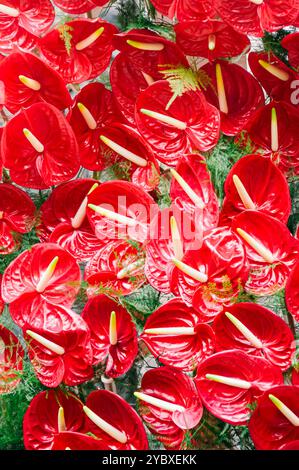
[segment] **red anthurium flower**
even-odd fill
[[[213,332],[210,326],[200,323],[199,322],[198,316],[194,310],[188,307],[180,299],[173,299],[160,307],[148,317],[142,334],[140,337],[145,343],[153,355],[162,363],[186,371],[191,371],[195,369],[201,361],[214,352],[214,344],[215,340]]]
[[[294,441],[299,440],[299,414],[298,387],[283,385],[268,389],[260,399],[249,423],[249,429],[251,437],[257,450],[278,450],[283,445],[290,444]]]
[[[140,390],[134,394],[139,400],[139,413],[149,429],[164,446],[166,449],[177,450],[181,449],[184,439],[187,433],[198,424],[202,416],[203,408],[194,383],[191,378],[178,371],[169,367],[160,367],[148,371],[143,375]]]
[[[21,108],[29,106],[36,102],[45,101],[55,106],[59,109],[63,109],[71,105],[71,97],[61,76],[55,71],[49,67],[33,54],[14,52],[0,62],[0,75],[5,87],[5,106],[13,114],[20,110]]]
[[[191,19],[198,19],[203,20],[209,17],[213,17],[215,13],[216,4],[215,0],[196,0],[196,2],[189,0],[153,0],[152,2],[155,7],[157,11],[167,16],[171,19],[175,17],[180,21]]]
[[[94,228],[96,236],[101,240],[109,239],[114,240],[118,238],[127,238],[142,242],[148,238],[149,229],[148,225],[152,216],[158,211],[158,207],[150,196],[142,189],[132,183],[125,181],[116,180],[106,182],[102,184],[88,196],[88,204],[87,215],[91,225]]]
[[[66,251],[57,245],[51,243],[35,244],[30,249],[23,252],[8,266],[4,273],[2,281],[2,296],[4,301],[10,304],[10,313],[16,323],[21,327],[28,321],[28,317],[33,309],[38,312],[42,305],[46,302],[69,307],[73,304],[80,287],[80,269],[75,259]]]
[[[224,187],[225,191],[225,197],[221,213],[221,225],[230,225],[233,218],[243,211],[250,210],[257,210],[274,217],[282,222],[286,223],[290,214],[291,204],[289,190],[286,178],[283,174],[270,160],[259,155],[247,155],[234,164],[226,179]]]
[[[135,124],[135,104],[140,92],[144,90],[155,81],[164,79],[163,70],[180,66],[187,67],[189,66],[187,59],[175,43],[166,39],[151,31],[143,29],[139,30],[134,29],[128,32],[115,35],[114,40],[114,44],[117,49],[121,51],[112,64],[110,74],[110,79],[113,91],[123,114],[131,124]]]
[[[59,390],[48,390],[38,393],[31,402],[25,414],[23,423],[24,441],[26,450],[50,450],[53,445],[55,435],[60,432],[64,433],[65,431],[78,432],[83,428],[84,420],[84,415],[80,401],[72,394],[66,394]]]
[[[41,241],[50,241],[58,244],[74,256],[79,262],[88,260],[102,247],[102,242],[96,238],[92,229],[86,216],[88,194],[94,190],[98,185],[97,181],[90,179],[80,179],[64,183],[56,187],[51,193],[50,197],[42,204],[40,212],[40,222],[36,229],[39,237]]]
[[[168,82],[165,80],[156,82],[143,91],[138,98],[136,105],[136,122],[138,130],[149,143],[160,161],[171,166],[175,166],[182,154],[191,153],[193,149],[204,151],[209,150],[215,146],[219,138],[220,124],[220,118],[219,111],[205,100],[203,93],[200,91],[189,91],[178,97],[173,102],[173,93]]]
[[[68,180],[75,176],[79,168],[79,160],[78,145],[73,130],[61,112],[53,106],[47,103],[36,103],[21,112],[8,122],[3,132],[1,143],[1,150],[4,166],[9,169],[12,180],[19,185],[36,189],[43,189]]]
[[[279,367],[284,371],[290,366],[295,349],[295,343],[294,336],[288,325],[276,314],[270,310],[257,304],[244,302],[228,307],[216,317],[213,324],[216,340],[216,348],[218,351],[234,349],[239,349],[251,355],[263,357],[273,364]]]
[[[202,237],[201,220],[202,210],[199,214],[197,227],[194,220],[185,212],[180,209],[174,204],[170,208],[166,208],[158,212],[153,218],[150,225],[150,239],[146,245],[146,253],[145,274],[149,283],[155,288],[161,292],[170,293],[171,291],[170,281],[174,265],[172,261],[173,258],[181,259],[188,248],[199,248],[202,243]]]
[[[184,53],[190,56],[194,56],[203,57],[209,59],[210,61],[221,58],[238,56],[250,46],[250,42],[247,36],[239,33],[222,21],[217,19],[212,19],[207,21],[186,21],[175,25],[174,29],[176,33],[176,41],[178,45]]]
[[[141,246],[137,243],[124,240],[114,240],[106,243],[105,246],[94,255],[87,264],[85,270],[85,279],[89,285],[87,289],[87,294],[91,297],[103,293],[112,296],[128,295],[140,287],[145,282],[144,269],[144,252]]]
[[[290,272],[296,261],[299,250],[299,242],[291,234],[288,229],[283,223],[272,217],[261,212],[249,210],[240,214],[233,220],[232,225],[233,230],[237,233],[244,244],[246,251],[247,258],[250,269],[250,275],[245,287],[246,291],[250,292],[255,295],[270,295],[284,288]]]
[[[282,47],[286,49],[288,52],[288,59],[290,63],[295,69],[299,69],[299,33],[297,32],[298,33],[289,34],[282,39],[281,43]]]
[[[80,152],[80,157],[82,166],[93,171],[103,170],[110,161],[110,153],[105,154],[105,147],[100,138],[104,126],[108,126],[115,121],[122,121],[122,117],[117,106],[114,96],[111,91],[106,89],[103,84],[96,82],[87,85],[77,94],[72,108],[67,117],[74,131],[78,141]]]
[[[172,272],[171,287],[178,290],[183,301],[189,306],[193,306],[200,315],[201,321],[206,322],[211,321],[218,312],[222,311],[224,307],[230,305],[241,290],[248,277],[248,272],[245,251],[241,241],[238,238],[229,228],[225,227],[210,230],[204,238],[201,249],[187,251],[181,260],[173,259],[175,267]]]
[[[241,66],[223,61],[211,64],[207,64],[200,69],[206,73],[210,79],[210,83],[204,93],[208,102],[219,109],[221,114],[221,129],[224,134],[229,135],[236,135],[242,130],[250,118],[258,108],[264,104],[264,94],[257,80]]]
[[[79,83],[94,78],[99,75],[108,67],[113,50],[112,41],[113,35],[117,32],[117,28],[113,25],[101,19],[76,19],[65,24],[49,32],[40,40],[39,45],[40,51],[42,56],[48,64],[60,73],[66,82],[72,82]]]
[[[28,347],[28,354],[37,376],[43,385],[50,387],[56,387],[62,383],[72,387],[93,378],[93,370],[91,366],[93,357],[90,339],[90,331],[88,326],[81,316],[63,307],[47,303],[42,305],[38,311],[32,309],[32,313],[23,326],[23,334]]]
[[[140,418],[133,408],[122,398],[116,394],[112,392],[104,390],[98,390],[93,392],[87,397],[86,406],[83,408],[86,415],[85,422],[85,428],[86,432],[90,432],[102,441],[106,450],[144,450],[148,449],[148,443],[145,431]]]
[[[100,295],[88,301],[83,310],[82,317],[91,329],[91,343],[93,351],[93,365],[106,361],[106,367],[105,374],[109,377],[117,377],[127,372],[132,365],[138,351],[137,340],[137,331],[129,313],[122,307],[105,295]]]
[[[276,385],[283,384],[283,376],[279,368],[275,366],[263,358],[250,356],[239,350],[231,350],[217,353],[209,357],[200,364],[197,370],[197,374],[195,381],[200,396],[206,408],[215,416],[225,422],[235,425],[246,425],[251,413],[250,408],[263,392]]]
[[[106,450],[105,443],[101,440],[85,434],[77,432],[65,431],[54,435],[54,440],[52,445],[51,450],[55,451],[66,450]]]
[[[0,394],[11,392],[20,382],[23,369],[23,361],[24,351],[17,337],[10,331],[2,325],[0,323]]]
[[[299,279],[299,263],[297,262],[294,267],[291,271],[287,281],[285,293],[286,303],[288,309],[294,317],[296,321],[299,321],[299,283],[298,285]]]
[[[0,183],[0,254],[7,254],[15,251],[19,248],[21,240],[20,234],[30,232],[33,227],[36,209],[34,204],[28,195],[20,189],[10,184]]]
[[[287,25],[293,24],[298,15],[298,1],[296,0],[237,0],[218,0],[217,5],[217,10],[221,17],[237,31],[255,36],[263,36],[263,30],[272,32],[278,30]]]
[[[296,96],[296,82],[299,78],[299,75],[276,57],[272,54],[267,52],[263,53],[251,52],[248,56],[249,65],[252,72],[272,99],[285,101],[292,104],[298,104],[293,98],[294,92]]]
[[[109,0],[53,0],[53,3],[58,6],[61,10],[71,14],[80,14],[88,12],[98,6],[103,6],[108,3]]]

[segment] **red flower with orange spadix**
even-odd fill
[[[23,325],[23,330],[24,338],[27,344],[29,358],[32,364],[36,374],[42,384],[48,387],[56,387],[63,383],[69,386],[74,386],[84,382],[93,377],[92,361],[93,355],[90,339],[90,331],[88,326],[81,316],[64,307],[43,303],[38,310],[32,309],[32,314],[28,317]]]
[[[278,450],[283,445],[287,445],[294,441],[299,440],[299,414],[298,391],[298,387],[283,385],[268,389],[260,399],[249,423],[249,431],[252,439],[257,450]]]
[[[172,272],[171,286],[174,293],[178,290],[179,294],[184,302],[189,306],[195,308],[203,322],[211,321],[224,307],[230,305],[238,295],[242,289],[248,277],[248,270],[246,257],[244,248],[241,241],[238,238],[229,228],[225,227],[212,230],[206,233],[201,248],[196,250],[189,249],[181,259],[173,258],[173,263],[175,267]]]
[[[234,349],[241,350],[253,356],[263,357],[284,371],[290,367],[295,350],[295,342],[293,333],[285,321],[272,311],[258,304],[244,302],[228,307],[216,317],[213,324],[216,340],[216,348],[218,351]]]
[[[2,394],[11,392],[21,381],[23,369],[23,361],[24,351],[17,337],[10,331],[2,325],[0,323],[0,395]]]
[[[237,31],[259,37],[263,35],[264,30],[271,32],[276,31],[288,25],[293,24],[298,15],[298,0],[220,0],[217,3],[217,11],[225,22],[231,25]]]
[[[78,293],[80,286],[80,269],[75,259],[66,251],[57,245],[51,243],[35,244],[30,249],[23,252],[11,262],[4,272],[2,282],[2,296],[4,301],[10,304],[10,313],[14,321],[21,327],[30,320],[33,311],[38,313],[43,304],[55,304],[67,307],[71,307]]]
[[[235,425],[245,425],[251,416],[250,408],[263,393],[272,387],[278,385],[283,384],[283,376],[279,368],[275,366],[263,358],[250,356],[243,352],[238,350],[230,350],[217,353],[209,357],[200,364],[197,370],[197,374],[195,380],[199,395],[208,411],[218,418],[225,422]]]
[[[166,449],[177,450],[181,449],[183,444],[184,439],[191,430],[198,425],[202,416],[203,410],[202,404],[193,381],[190,377],[169,367],[161,367],[149,370],[143,375],[140,388],[134,395],[138,398],[138,410],[140,415],[152,434],[163,444]]]
[[[108,3],[109,0],[53,0],[53,3],[63,11],[70,14],[80,14],[88,12],[93,9],[100,6],[103,6]]]
[[[92,392],[87,399],[86,404],[83,408],[85,415],[85,431],[92,434],[97,438],[101,440],[104,445],[106,450],[144,450],[148,449],[148,443],[145,431],[141,420],[136,412],[123,398],[112,392],[104,390],[98,390]]]
[[[281,43],[282,47],[288,51],[288,60],[292,67],[298,70],[299,66],[299,50],[298,46],[299,42],[299,33],[294,32],[296,33],[289,34],[282,39]]]
[[[0,71],[1,79],[5,87],[5,106],[11,113],[15,113],[24,107],[27,107],[37,102],[45,101],[53,105],[59,109],[67,108],[72,102],[71,97],[63,80],[59,74],[48,66],[33,54],[14,52],[0,62]]]
[[[153,0],[152,2],[158,12],[172,19],[175,17],[180,21],[192,19],[197,19],[204,20],[208,18],[212,18],[215,14],[216,10],[216,0],[196,0],[195,2],[191,0]]]
[[[19,185],[36,189],[43,189],[62,182],[67,181],[74,177],[79,169],[79,156],[78,145],[73,130],[61,112],[53,106],[47,103],[37,103],[22,111],[10,120],[4,129],[1,142],[1,151],[4,166],[9,169],[12,180]]]
[[[291,234],[288,229],[283,223],[272,217],[261,212],[249,210],[242,213],[235,217],[232,223],[233,230],[238,234],[244,245],[250,270],[250,274],[247,282],[245,286],[246,291],[256,295],[271,295],[285,287],[289,274],[297,259],[299,250],[299,242]]]
[[[114,180],[103,183],[88,196],[88,202],[87,215],[90,223],[94,230],[97,237],[101,240],[109,239],[114,240],[120,238],[127,238],[142,242],[147,241],[149,229],[148,225],[151,217],[158,209],[153,199],[142,189],[127,181]]]
[[[29,196],[22,190],[10,184],[0,183],[0,254],[4,255],[15,251],[19,248],[21,241],[21,234],[23,234],[31,231],[34,225],[36,208]]]
[[[73,105],[67,117],[74,131],[78,141],[82,166],[93,171],[103,170],[110,161],[110,154],[105,156],[105,150],[100,139],[103,126],[108,126],[114,122],[123,120],[115,99],[111,91],[105,88],[103,84],[97,82],[86,85],[76,96]]]
[[[52,191],[50,196],[42,205],[40,211],[40,220],[36,230],[41,241],[56,243],[73,255],[79,262],[89,260],[102,246],[102,242],[95,236],[93,231],[86,216],[88,199],[88,195],[97,188],[99,184],[95,180],[89,179],[80,179],[64,183],[58,186]]]
[[[160,307],[148,317],[140,338],[146,345],[150,351],[162,364],[174,367],[188,372],[194,370],[202,360],[213,353],[215,340],[213,331],[210,326],[200,323],[198,316],[194,310],[188,307],[179,299],[173,299]]]
[[[39,42],[40,53],[43,58],[52,68],[60,73],[66,82],[73,83],[79,83],[94,78],[102,73],[108,67],[113,50],[112,39],[117,30],[115,26],[101,19],[76,19],[60,26],[46,34]]]
[[[96,253],[89,261],[86,265],[84,279],[88,283],[87,294],[90,298],[103,293],[112,296],[128,295],[136,290],[143,285],[145,281],[144,268],[145,258],[143,249],[138,243],[124,240],[111,240],[105,242],[105,246]]]
[[[182,154],[192,153],[193,150],[207,151],[213,148],[218,142],[220,129],[220,118],[219,111],[213,106],[207,102],[202,92],[198,90],[185,92],[182,96],[178,96],[173,100],[174,96],[168,81],[162,80],[154,83],[141,93],[137,99],[136,108],[136,123],[138,130],[148,142],[151,146],[157,157],[161,162],[171,166],[175,166]]]
[[[166,39],[151,31],[144,29],[134,29],[127,32],[118,34],[114,36],[114,45],[120,52],[113,61],[110,71],[110,77],[111,85],[119,106],[123,114],[132,125],[135,125],[135,104],[139,94],[155,81],[164,79],[163,70],[175,68],[181,66],[188,67],[188,61],[182,52],[175,43]]]
[[[224,134],[229,135],[236,135],[242,130],[255,111],[264,104],[264,94],[257,80],[241,66],[220,60],[219,62],[205,65],[199,70],[203,72],[209,77],[209,84],[203,92],[208,102],[220,110],[221,120],[221,129]]]
[[[260,211],[277,219],[286,224],[290,214],[291,202],[287,180],[283,174],[270,159],[265,158],[260,155],[248,155],[243,157],[234,164],[229,173],[224,184],[225,196],[220,216],[221,225],[230,225],[234,217],[240,213],[249,210]]]
[[[49,450],[53,447],[54,438],[57,433],[68,431],[73,432],[79,432],[83,429],[84,423],[84,415],[80,401],[73,393],[66,394],[59,390],[48,390],[38,393],[32,400],[25,414],[23,423],[24,445],[27,450]]]
[[[250,42],[247,36],[236,31],[230,26],[218,19],[212,19],[205,21],[184,21],[175,25],[174,28],[176,35],[176,41],[178,45],[185,54],[189,56],[203,57],[212,61],[216,59],[237,56],[246,51],[250,47]]]
[[[293,316],[296,321],[299,321],[299,292],[298,285],[299,279],[299,263],[297,262],[291,271],[288,278],[286,286],[285,293],[286,304],[289,311]]]
[[[138,351],[137,340],[137,331],[129,313],[122,307],[105,295],[100,295],[87,302],[82,312],[82,317],[90,328],[91,334],[91,342],[93,353],[93,364],[106,363],[105,374],[109,377],[117,377],[124,374],[129,370],[133,363]]]

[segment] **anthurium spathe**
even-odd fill
[[[138,410],[142,418],[149,429],[164,446],[166,449],[177,450],[181,449],[183,444],[184,439],[187,433],[197,426],[201,419],[203,411],[202,404],[193,381],[190,377],[170,367],[157,367],[159,368],[149,370],[143,375],[140,388],[135,394],[138,399]]]
[[[252,439],[257,450],[278,450],[283,445],[287,445],[294,441],[299,440],[299,417],[298,394],[298,387],[294,386],[283,385],[269,388],[258,401],[258,405],[254,411],[249,424],[249,431]]]
[[[298,41],[299,43],[299,32],[294,32],[296,33],[289,34],[282,39],[281,43],[282,47],[288,51],[288,61],[290,62],[291,66],[298,70],[299,64]]]
[[[72,450],[76,451],[81,450],[87,450],[91,451],[100,450],[106,450],[105,444],[102,440],[83,433],[70,431],[66,431],[64,432],[60,432],[54,435],[54,440],[52,445],[51,450],[55,451]]]
[[[200,0],[193,1],[191,0],[153,0],[152,2],[155,7],[157,11],[167,16],[171,19],[176,18],[180,21],[191,19],[198,19],[203,20],[210,17],[211,18],[214,16],[216,8],[216,0],[206,0],[208,1]]]
[[[48,33],[39,41],[39,46],[40,52],[43,58],[52,68],[60,73],[66,82],[73,83],[71,82],[79,83],[94,78],[100,74],[108,67],[113,50],[112,41],[113,35],[117,32],[117,28],[113,25],[101,19],[82,19],[84,18],[71,21],[59,26]]]
[[[72,306],[80,287],[80,269],[74,257],[56,244],[47,243],[33,245],[30,249],[23,252],[8,266],[4,273],[2,281],[2,296],[4,301],[10,304],[10,313],[17,324],[22,327],[27,321],[33,310],[39,311],[43,303],[51,303],[68,307]]]
[[[235,425],[245,425],[251,416],[250,408],[263,393],[274,386],[283,384],[283,376],[279,368],[275,366],[263,358],[250,356],[243,352],[238,350],[231,350],[217,353],[204,360],[198,367],[195,382],[200,396],[205,407],[215,416],[225,422]]]
[[[201,361],[214,352],[214,345],[215,339],[211,327],[200,322],[199,318],[194,309],[188,307],[179,299],[172,299],[160,307],[149,316],[146,322],[140,338],[146,345],[150,351],[162,364],[171,366],[184,371],[193,371]]]
[[[222,225],[230,225],[233,218],[243,211],[252,210],[257,210],[276,218],[282,222],[286,223],[290,214],[291,203],[288,184],[284,175],[271,160],[260,155],[246,155],[236,162],[231,169],[226,179],[224,187],[225,193],[225,197],[222,208],[220,218]]]
[[[250,273],[245,289],[255,295],[271,295],[285,287],[289,274],[297,259],[299,250],[299,243],[291,234],[288,228],[280,221],[270,216],[258,211],[247,210],[234,218],[232,225],[233,230],[238,234],[244,245],[246,252]]]
[[[30,317],[28,316],[23,326],[23,330],[24,338],[27,344],[29,358],[32,363],[36,374],[42,384],[48,387],[56,387],[63,383],[69,386],[74,386],[84,382],[93,377],[92,360],[93,356],[90,338],[90,331],[88,326],[81,316],[64,307],[44,303],[37,311],[33,308]]]
[[[26,450],[50,450],[53,445],[55,435],[60,432],[64,433],[65,431],[76,432],[80,432],[84,424],[84,415],[80,401],[73,393],[66,394],[59,390],[48,390],[38,393],[31,402],[25,414],[23,423],[24,441]]]
[[[67,181],[74,177],[79,169],[79,158],[78,145],[73,130],[61,112],[52,105],[45,103],[35,103],[12,118],[4,129],[1,142],[1,150],[4,166],[9,169],[12,180],[19,185],[36,189],[43,189],[62,182]]]
[[[7,328],[0,324],[0,394],[8,393],[18,386],[22,378],[23,366],[23,361],[24,351],[17,337],[10,331]]]
[[[28,107],[34,103],[46,101],[59,109],[67,108],[71,103],[71,97],[61,76],[37,57],[35,55],[23,52],[14,52],[0,62],[0,75],[5,88],[5,107],[13,114],[24,107]]]
[[[299,268],[299,263],[297,262],[291,271],[287,281],[285,293],[286,303],[288,309],[291,313],[297,322],[299,319],[299,292],[298,288]]]
[[[0,186],[0,254],[4,255],[15,251],[19,248],[21,241],[21,234],[29,232],[32,230],[35,220],[36,208],[30,197],[22,190],[11,184],[1,183]]]
[[[129,313],[122,307],[105,295],[99,295],[86,303],[82,313],[82,317],[90,328],[91,334],[91,342],[93,353],[93,364],[106,363],[105,374],[109,377],[117,377],[126,373],[132,365],[138,351],[137,340],[137,331]]]
[[[100,6],[104,6],[109,1],[107,0],[53,0],[53,3],[58,6],[61,10],[71,14],[80,14],[88,12],[93,9]]]
[[[293,333],[285,321],[272,311],[260,305],[254,303],[244,302],[229,306],[215,318],[213,325],[216,341],[216,348],[218,351],[234,349],[242,350],[248,354],[259,357],[263,357],[284,371],[290,367],[295,350],[295,341]]]
[[[136,122],[138,130],[148,142],[151,146],[157,157],[162,163],[166,163],[170,166],[175,166],[182,154],[190,153],[194,150],[206,151],[211,149],[218,143],[220,128],[220,115],[218,110],[213,106],[207,102],[203,94],[200,90],[187,92],[173,100],[174,95],[167,80],[156,82],[147,88],[139,95],[136,105]]]

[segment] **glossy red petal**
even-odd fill
[[[63,407],[66,427],[66,431],[78,432],[83,428],[84,418],[82,407],[79,400],[72,394],[67,395],[59,390],[49,390],[38,393],[32,400],[25,414],[23,423],[24,441],[26,450],[51,450],[55,436],[58,432],[58,413],[59,407]]]
[[[272,388],[269,388],[259,400],[257,408],[255,410],[249,423],[249,431],[252,439],[257,450],[277,450],[283,445],[288,444],[299,439],[299,427],[293,426],[283,414],[276,407],[269,399],[269,394],[273,395],[280,400],[299,417],[298,387],[283,385]]]
[[[295,440],[297,441],[292,441],[288,443],[283,445],[283,446],[278,449],[281,450],[299,450],[299,440]]]
[[[287,34],[289,35],[285,36],[281,42],[282,47],[288,51],[288,59],[291,65],[296,69],[298,69],[299,65],[299,43],[298,45],[299,37],[299,33],[297,32],[298,33]]]
[[[23,361],[24,351],[17,337],[10,331],[2,325],[0,323],[0,395],[2,394],[11,392],[21,381],[23,369]]]
[[[228,307],[216,317],[213,324],[216,340],[216,349],[219,351],[233,349],[239,349],[251,355],[264,358],[284,371],[290,367],[295,350],[295,344],[294,335],[285,321],[272,311],[258,304],[244,302]],[[245,325],[262,344],[261,348],[256,347],[229,319],[226,315],[227,311]]]
[[[205,100],[204,95],[199,91],[193,91],[184,93],[181,97],[177,97],[174,102],[170,104],[173,94],[167,81],[159,81],[153,84],[140,94],[136,104],[136,123],[139,131],[152,147],[153,150],[160,161],[171,166],[175,166],[182,154],[191,153],[193,149],[204,151],[209,150],[215,146],[219,138],[220,124],[220,118],[219,111]],[[172,125],[163,123],[141,112],[144,109],[169,116],[180,121],[186,125],[186,129],[179,129]]]
[[[14,52],[18,49],[24,51],[32,51],[37,45],[38,41],[38,37],[32,34],[21,27],[15,30],[11,39],[7,40],[6,39],[2,40],[0,38],[0,51],[5,54],[9,54]]]
[[[70,450],[78,451],[83,450],[95,451],[96,450],[106,450],[105,445],[102,440],[93,437],[86,434],[80,433],[78,432],[66,431],[54,435],[54,440],[52,445],[51,450],[55,451]]]
[[[149,316],[145,324],[143,333],[140,337],[145,343],[153,355],[163,364],[168,365],[186,371],[191,371],[195,369],[201,361],[214,352],[214,345],[215,339],[212,329],[207,325],[199,323],[199,319],[194,310],[189,308],[181,301],[177,299],[173,299],[160,307]],[[153,328],[194,328],[194,335],[179,335],[168,333],[156,335],[146,331]]]
[[[155,7],[157,11],[167,16],[172,20],[174,16],[180,21],[192,19],[198,19],[203,20],[209,17],[213,17],[215,13],[216,4],[215,0],[198,0],[195,2],[191,0],[153,0],[152,2]]]
[[[288,278],[286,286],[285,295],[287,308],[291,312],[294,317],[296,321],[299,321],[299,292],[298,288],[299,274],[299,263],[297,262],[291,271]]]
[[[137,340],[137,331],[129,313],[122,307],[105,295],[100,295],[87,302],[82,312],[82,317],[91,329],[91,343],[93,351],[93,364],[97,364],[106,361],[106,375],[110,377],[117,377],[127,372],[132,365],[138,351]],[[110,342],[110,337],[109,333],[111,312],[115,311],[116,317],[116,326],[117,342],[114,346]]]
[[[273,263],[268,262],[240,236],[240,240],[243,241],[250,270],[250,275],[245,287],[246,291],[258,295],[271,295],[285,287],[290,272],[296,261],[299,250],[299,242],[291,234],[288,229],[283,223],[272,217],[257,211],[247,211],[240,214],[233,220],[232,225],[233,230],[237,232],[237,228],[243,230],[266,248],[273,258]]]
[[[263,358],[250,356],[241,351],[234,350],[217,353],[208,358],[199,365],[195,381],[199,394],[206,408],[215,416],[225,422],[235,425],[245,425],[251,416],[250,408],[264,391],[272,387],[283,383],[283,377],[281,372],[278,367],[274,366]],[[237,379],[251,383],[249,390],[238,386],[224,384],[217,381],[206,378],[207,374]]]
[[[53,0],[54,4],[58,6],[61,10],[71,14],[80,14],[88,12],[98,6],[103,6],[108,3],[109,0]]]
[[[91,393],[87,398],[86,405],[101,418],[120,431],[125,433],[127,440],[126,444],[122,444],[96,426],[90,419],[86,417],[85,424],[85,428],[86,432],[92,432],[96,437],[101,439],[107,450],[144,450],[148,449],[148,443],[145,431],[140,418],[133,408],[122,398],[115,393],[104,390],[98,390]]]
[[[291,203],[289,190],[287,181],[284,175],[274,164],[270,159],[265,158],[260,155],[248,155],[243,157],[234,164],[226,179],[224,187],[225,195],[220,217],[222,225],[230,225],[233,218],[242,212],[248,210],[248,206],[245,207],[236,188],[234,181],[235,174],[239,178],[249,196],[254,204],[256,209],[281,221],[286,223],[290,215]]]

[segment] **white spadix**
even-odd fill
[[[16,18],[20,15],[20,11],[18,9],[11,7],[8,6],[3,4],[0,4],[0,14],[3,14]]]
[[[134,274],[135,271],[143,266],[145,262],[144,259],[141,259],[126,266],[117,273],[117,279],[123,279],[130,276]]]
[[[90,130],[95,130],[97,127],[97,123],[92,114],[87,107],[83,104],[79,102],[78,104],[77,102],[77,106],[87,125]]]
[[[203,283],[207,282],[208,278],[206,274],[199,271],[186,264],[179,260],[173,257],[172,261],[176,267],[180,270],[185,274],[189,276],[195,280]]]
[[[101,134],[100,138],[102,142],[115,152],[124,158],[138,166],[145,167],[147,164],[147,160],[132,152],[107,137]]]
[[[160,328],[154,328],[146,329],[145,328],[144,333],[151,335],[164,336],[194,336],[195,334],[195,329],[192,327],[162,327]]]
[[[162,51],[165,47],[163,43],[151,43],[141,42],[132,40],[128,40],[126,41],[128,45],[139,50],[150,51]]]
[[[269,264],[273,264],[275,260],[272,253],[260,242],[253,237],[241,228],[236,229],[238,233],[251,247],[257,253]]]
[[[109,330],[109,340],[111,345],[116,345],[117,343],[118,338],[117,337],[117,327],[116,312],[114,311],[112,311],[110,315]]]
[[[245,187],[240,179],[237,175],[233,175],[233,181],[239,196],[245,208],[248,209],[254,210],[257,208],[256,207]]]
[[[261,5],[262,4],[264,0],[250,0],[250,2],[256,5]]]
[[[44,292],[48,284],[48,283],[52,277],[57,265],[59,258],[58,256],[55,256],[49,264],[46,269],[43,273],[36,287],[36,291],[40,293]]]
[[[32,90],[37,91],[39,91],[41,87],[41,83],[36,80],[23,75],[19,75],[18,77],[20,82]]]
[[[93,44],[103,33],[104,31],[104,27],[100,27],[85,39],[77,43],[75,47],[77,51],[81,51]]]
[[[141,400],[146,403],[150,404],[159,408],[166,411],[173,412],[180,411],[178,412],[183,412],[186,410],[183,406],[160,399],[141,392],[134,392],[134,396],[140,400]]]
[[[60,406],[58,412],[58,433],[66,431],[65,417],[64,414],[64,408]]]
[[[228,107],[226,95],[223,78],[221,67],[220,63],[216,64],[216,77],[217,91],[219,106],[220,111],[226,114],[228,114]]]
[[[152,77],[148,74],[142,71],[143,72],[141,72],[148,86],[152,85],[155,81],[153,77]]]
[[[97,206],[93,204],[88,204],[88,207],[100,215],[109,219],[131,227],[135,226],[139,222],[136,220],[130,217],[125,216],[113,211],[104,208],[100,206]]]
[[[83,410],[90,420],[104,432],[108,434],[111,437],[118,441],[119,443],[126,444],[127,441],[127,437],[125,433],[126,432],[120,431],[115,427],[104,420],[95,413],[89,408],[87,406],[83,406]]]
[[[232,314],[228,312],[225,312],[225,315],[233,324],[243,335],[252,345],[258,349],[262,349],[263,348],[263,344],[243,323]]]
[[[37,333],[30,330],[26,330],[27,335],[29,336],[43,346],[48,349],[52,352],[58,355],[62,355],[66,352],[64,348],[49,340]]]
[[[176,220],[174,216],[171,216],[170,219],[171,236],[174,253],[176,259],[180,260],[184,257],[183,245],[180,234],[178,226]]]
[[[283,70],[275,65],[269,63],[263,60],[258,60],[259,64],[268,72],[274,76],[282,81],[288,81],[289,79],[289,74],[287,71]]]
[[[215,49],[216,45],[216,38],[215,34],[209,34],[208,39],[208,48],[211,52],[212,51]]]
[[[176,170],[172,169],[170,171],[172,175],[177,182],[185,192],[193,203],[195,204],[195,206],[202,210],[203,208],[204,210],[205,205],[202,200]]]
[[[39,153],[43,153],[44,151],[44,146],[39,140],[29,129],[25,128],[23,129],[23,133],[25,137],[36,151]]]
[[[251,384],[250,382],[241,379],[228,377],[215,374],[206,374],[206,379],[209,380],[226,385],[243,389],[250,389],[252,385]]]
[[[93,192],[99,185],[98,183],[95,183],[91,188],[88,193],[86,197],[83,200],[80,206],[75,215],[72,219],[71,224],[74,229],[75,229],[79,228],[82,224],[86,216],[86,212],[88,201],[88,200],[87,196]]]
[[[293,426],[298,427],[299,427],[299,417],[288,407],[279,399],[270,393],[268,396],[271,401],[276,407],[285,417]]]
[[[274,152],[278,151],[279,145],[278,127],[277,114],[276,109],[273,107],[271,110],[271,150]]]
[[[145,115],[160,122],[167,124],[176,128],[180,130],[186,130],[187,126],[188,125],[184,122],[165,114],[160,113],[150,110],[142,108],[141,110],[140,108],[140,112]]]

